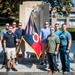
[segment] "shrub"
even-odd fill
[[[75,28],[67,28],[67,32],[68,30],[71,34],[72,38],[72,40],[75,40]],[[61,31],[61,28],[60,29]]]
[[[1,30],[5,29],[3,28],[5,27],[1,27],[0,30],[1,33]]]

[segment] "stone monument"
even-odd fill
[[[47,3],[40,1],[24,1],[26,2],[22,2],[24,3],[20,5],[19,19],[20,22],[22,22],[23,28],[24,30],[26,26],[28,23],[30,15],[32,19],[35,23],[39,33],[42,26],[43,27],[44,26],[44,22],[47,21],[49,22],[49,5]],[[26,49],[25,53],[26,51],[25,56],[26,57],[31,57],[32,53],[33,54],[35,53],[29,48],[27,44],[25,45]]]
[[[49,5],[47,3],[40,1],[24,1],[26,2],[22,2],[24,3],[20,5],[19,19],[20,23],[21,21],[23,25],[23,28],[25,28],[28,22],[30,14],[31,15],[32,14],[33,21],[34,21],[39,32],[40,30],[40,28],[43,27],[45,21],[48,21],[49,23]]]

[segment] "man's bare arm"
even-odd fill
[[[7,41],[3,40],[3,45],[5,53],[7,52],[6,49],[6,42]]]
[[[67,48],[66,53],[68,53],[71,46],[72,40],[70,40],[72,39],[68,40],[68,44]]]
[[[55,51],[55,55],[59,54],[58,53],[60,44],[57,44],[56,47]]]

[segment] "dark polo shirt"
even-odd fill
[[[19,30],[21,29],[16,29],[15,33],[16,33],[18,39],[21,39],[22,35],[23,35],[24,29]]]
[[[15,33],[9,34],[8,32],[4,35],[3,40],[7,41],[6,42],[6,47],[8,48],[12,48],[16,47],[16,41],[17,37]]]

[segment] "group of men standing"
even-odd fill
[[[42,44],[43,47],[42,48],[43,52],[42,50],[42,60],[40,64],[42,65],[47,63],[45,62],[48,60],[45,60],[45,54],[47,58],[48,55],[49,68],[48,73],[56,74],[57,70],[58,71],[60,70],[56,67],[58,66],[57,61],[60,62],[59,59],[61,60],[62,68],[63,73],[71,72],[70,71],[70,64],[69,55],[71,44],[71,38],[72,40],[71,35],[66,29],[66,26],[67,28],[66,24],[62,24],[61,27],[62,30],[59,30],[59,24],[57,23],[56,22],[55,27],[51,26],[49,28],[49,26],[48,22],[45,22],[44,24],[44,28],[42,28],[40,32],[41,36]],[[57,56],[57,60],[56,62],[56,58]]]
[[[61,29],[63,30],[59,30],[59,24],[57,23],[56,22],[55,27],[51,26],[49,28],[49,23],[47,22],[45,22],[44,25],[43,29],[42,27],[40,31],[40,36],[42,43],[42,61],[39,63],[42,65],[47,63],[47,59],[49,63],[49,68],[48,73],[50,73],[55,74],[57,70],[58,71],[60,70],[57,67],[57,62],[58,61],[59,63],[59,59],[61,59],[62,69],[63,73],[68,72],[70,72],[70,66],[69,55],[71,44],[71,35],[66,29],[67,25],[66,27],[66,24],[62,24]],[[4,63],[2,64],[5,64],[7,60],[7,71],[11,70],[10,69],[10,67],[13,71],[17,71],[18,70],[14,67],[15,59],[16,57],[16,64],[18,64],[18,56],[20,48],[21,48],[22,52],[22,60],[24,63],[25,51],[25,44],[23,40],[22,41],[22,36],[25,31],[24,30],[23,28],[22,30],[22,23],[20,22],[18,23],[18,27],[16,27],[17,23],[15,22],[13,22],[11,26],[9,23],[6,23],[5,25],[5,29],[1,31],[1,39],[2,45],[4,49]],[[56,62],[56,58],[57,56],[57,59],[58,60]],[[18,51],[14,51],[17,50],[18,47]],[[7,59],[6,61],[6,57],[7,55]],[[46,60],[45,58],[46,56]],[[10,65],[12,64],[12,66]],[[11,62],[12,60],[12,63]]]
[[[25,53],[24,54],[25,48],[24,41],[21,39],[23,38],[21,38],[24,31],[24,29],[22,29],[22,23],[20,22],[18,23],[18,27],[16,27],[17,23],[15,22],[13,22],[11,26],[9,23],[6,23],[5,25],[5,29],[1,31],[1,40],[4,51],[4,61],[3,65],[5,65],[7,62],[7,71],[10,71],[10,67],[13,71],[17,71],[18,70],[14,67],[15,61],[16,58],[16,64],[18,64],[18,54],[21,47],[22,53],[22,61],[24,61]],[[18,51],[16,51],[17,49],[18,47]],[[11,64],[10,65],[10,63],[11,63]]]

